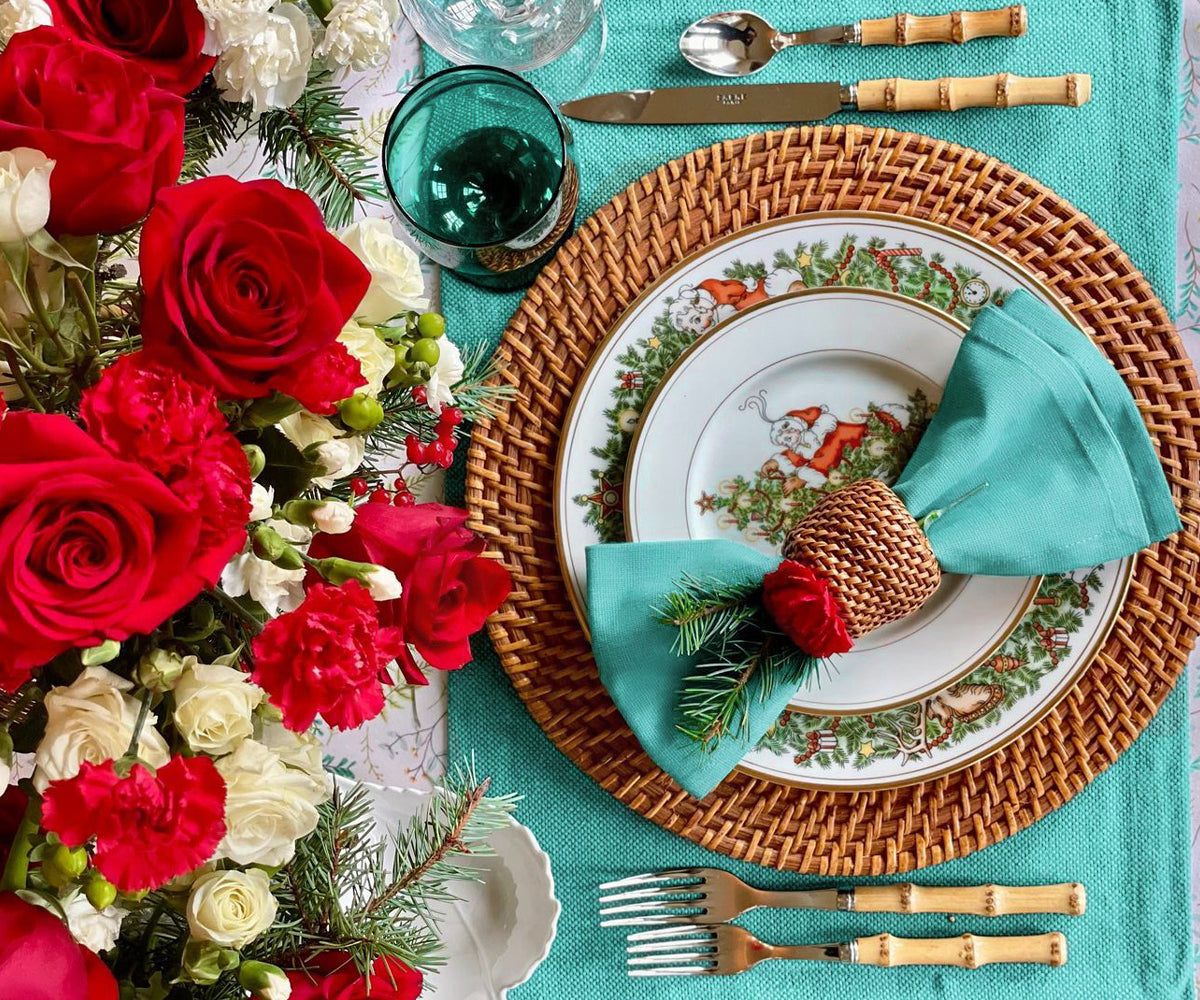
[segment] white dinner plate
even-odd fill
[[[824,287],[789,293],[736,313],[697,340],[666,374],[644,413],[630,450],[625,483],[626,529],[631,541],[730,538],[777,555],[787,534],[823,496],[864,475],[891,482],[907,460],[935,408],[965,328],[941,311],[890,292]],[[917,613],[866,635],[798,690],[790,705],[797,712],[837,715],[872,713],[905,705],[949,687],[994,655],[1032,603],[1041,579],[946,575],[936,594]]]
[[[786,294],[808,288],[867,288],[897,293],[966,326],[987,302],[1000,303],[1017,287],[1069,314],[1051,292],[1024,268],[973,238],[928,222],[874,212],[826,212],[777,220],[727,235],[660,275],[629,307],[598,346],[575,392],[561,437],[554,501],[559,557],[572,601],[585,628],[586,546],[626,539],[624,486],[630,446],[650,397],[687,348],[722,322]],[[1045,577],[1025,614],[994,651],[968,674],[935,693],[886,710],[848,715],[788,709],[740,768],[781,783],[851,791],[894,787],[953,772],[1001,749],[1051,711],[1095,656],[1119,612],[1133,565],[1132,558],[1070,574]],[[962,659],[943,655],[940,641],[925,644],[925,654],[952,673]],[[693,509],[685,517],[709,530],[727,532],[710,513],[698,518]],[[933,371],[906,356],[898,358],[933,383]],[[973,640],[980,649],[991,645],[990,632],[984,627]],[[953,609],[961,599],[949,588],[938,597]],[[849,409],[865,403],[846,395],[836,401]],[[806,409],[809,403],[779,401],[780,407]],[[726,479],[716,479],[710,493],[715,499]],[[778,417],[771,394],[766,416]],[[757,435],[768,429],[755,413]],[[677,504],[675,517],[684,524],[683,507]],[[755,449],[770,439],[754,437]],[[1000,615],[987,617],[993,629]]]

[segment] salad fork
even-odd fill
[[[993,937],[964,934],[959,937],[912,939],[883,934],[832,944],[780,946],[765,944],[739,925],[723,924],[688,928],[668,927],[629,935],[627,974],[631,976],[736,975],[767,959],[814,960],[883,967],[914,965],[953,966],[970,969],[996,963],[1033,963],[1059,967],[1067,962],[1066,938],[1061,932],[1024,936]]]
[[[973,914],[983,916],[1040,913],[1082,914],[1086,907],[1086,891],[1080,883],[1022,887],[991,885],[958,887],[924,886],[908,883],[840,889],[829,888],[792,891],[756,890],[728,871],[712,868],[686,868],[638,875],[600,885],[601,926],[620,926],[725,923],[752,909],[760,907],[877,912]]]

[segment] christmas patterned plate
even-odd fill
[[[968,325],[983,304],[1002,301],[1014,288],[1024,288],[1068,314],[1048,289],[1017,264],[976,240],[932,223],[875,212],[825,212],[775,220],[731,234],[665,272],[631,304],[593,354],[568,411],[556,466],[555,513],[559,556],[575,607],[584,625],[585,551],[588,544],[625,540],[624,485],[629,447],[648,400],[687,347],[722,321],[764,301],[807,288],[867,288],[899,294]],[[1083,572],[1044,578],[1026,614],[991,656],[945,690],[896,708],[859,715],[807,714],[790,709],[744,761],[740,769],[783,783],[842,790],[896,787],[959,770],[1006,745],[1049,713],[1093,659],[1118,614],[1134,563],[1125,560]],[[764,523],[787,523],[783,482],[758,468],[731,490],[710,489],[712,524],[723,515],[731,533]],[[874,457],[859,448],[844,448],[839,469],[851,479]],[[803,410],[821,401],[779,404]],[[924,417],[911,413],[908,426],[914,430]]]
[[[625,483],[626,532],[632,541],[728,537],[775,555],[786,532],[827,493],[863,476],[895,481],[935,407],[966,327],[933,306],[889,292],[839,288],[808,289],[769,299],[723,320],[689,347],[662,380],[646,408],[630,447]],[[790,707],[795,712],[837,715],[876,713],[927,698],[957,682],[994,655],[1033,602],[1041,579],[946,576],[936,594],[919,612],[869,634],[796,693]]]

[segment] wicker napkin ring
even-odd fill
[[[941,572],[927,537],[896,494],[881,481],[867,479],[850,484],[824,497],[787,537],[782,552],[784,558],[810,565],[828,584],[838,602],[847,631],[855,638],[916,611],[938,589]]]

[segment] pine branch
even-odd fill
[[[332,79],[332,72],[326,68],[315,68],[301,97],[291,108],[271,110],[259,117],[257,131],[260,144],[270,166],[312,197],[318,203],[329,225],[335,228],[352,222],[357,206],[385,198],[374,158],[358,143],[354,131],[359,111],[345,103],[345,93]]]
[[[181,181],[188,181],[207,175],[209,162],[224,152],[232,142],[245,133],[253,119],[252,107],[248,104],[232,102],[224,98],[210,74],[188,98],[185,111],[184,160]]]

